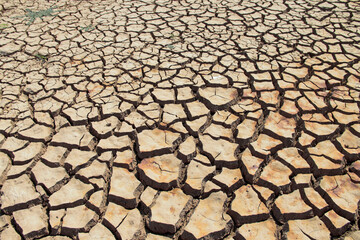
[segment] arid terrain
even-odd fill
[[[104,0],[0,0],[0,240],[32,239],[51,240],[148,240],[235,239],[258,240],[332,239],[359,240],[360,188],[360,4],[357,0]]]

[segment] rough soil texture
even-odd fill
[[[65,0],[55,1],[33,0],[0,0],[0,239],[82,240],[141,239],[155,240],[176,239],[184,240],[195,239],[336,239],[359,240],[360,160],[360,4],[357,0],[198,0],[105,0]]]

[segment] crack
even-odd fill
[[[299,227],[298,227],[303,234],[311,240],[315,240],[317,239],[313,238]]]
[[[125,216],[119,223],[115,228],[117,229],[125,220],[127,218],[128,214],[125,215]]]
[[[157,165],[161,172],[166,172],[173,173],[176,171],[173,171],[162,169],[160,164],[156,162],[152,162],[156,165]]]

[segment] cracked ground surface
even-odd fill
[[[251,0],[197,1],[185,0],[61,1],[0,0],[0,239],[40,239],[44,240],[87,239],[296,239],[359,239],[360,161],[360,123],[359,119],[360,93],[360,3],[354,0]]]

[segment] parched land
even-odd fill
[[[359,240],[360,152],[360,2],[355,0],[176,0],[0,0],[0,239],[93,240],[239,239],[254,240],[336,239]]]

